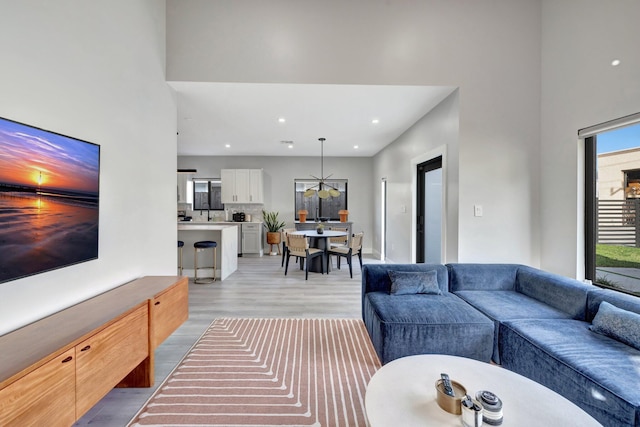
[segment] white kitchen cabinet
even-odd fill
[[[236,170],[230,169],[221,169],[221,197],[222,203],[235,203],[236,191],[235,186],[236,188],[235,178],[236,174]]]
[[[243,255],[248,254],[256,254],[261,255],[263,254],[262,239],[262,223],[242,223],[242,251]]]
[[[221,169],[221,175],[222,187],[221,194],[223,203],[264,203],[263,188],[263,169]]]
[[[263,192],[264,194],[263,185],[263,169],[252,169],[248,171],[250,175],[249,180],[249,184],[250,198],[252,203],[263,203],[264,199]]]
[[[191,179],[192,175],[187,173],[177,173],[177,202],[182,203],[193,204],[193,183]]]

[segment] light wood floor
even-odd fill
[[[361,318],[361,274],[357,259],[354,259],[353,280],[349,276],[348,267],[343,259],[341,271],[334,268],[330,274],[309,273],[309,279],[305,282],[303,273],[291,258],[288,275],[284,277],[284,268],[280,268],[281,256],[240,257],[238,270],[224,281],[205,285],[189,284],[190,318],[156,350],[155,388],[114,389],[74,425],[79,426],[117,427],[126,425],[202,334],[215,318],[226,317]],[[381,262],[365,256],[363,263],[377,263]]]

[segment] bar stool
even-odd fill
[[[216,263],[217,242],[213,241],[199,241],[194,243],[194,270],[195,272],[194,283],[210,283],[215,281]],[[209,248],[213,248],[213,277],[204,277],[198,278],[198,269],[206,269],[212,267],[198,267],[198,252]]]
[[[178,266],[181,277],[183,274],[183,253],[184,241],[177,240],[177,246],[179,250]]]

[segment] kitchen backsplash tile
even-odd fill
[[[247,215],[251,215],[252,221],[262,221],[262,211],[265,205],[259,204],[225,204],[225,208],[227,212],[223,211],[210,211],[209,215],[213,220],[224,221],[232,221],[232,217],[233,213],[243,212]],[[185,209],[185,215],[193,217],[194,222],[199,220],[206,221],[207,211]]]

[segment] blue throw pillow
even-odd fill
[[[599,306],[598,311],[592,322],[590,329],[595,332],[605,335],[640,350],[640,314],[621,309],[603,300]]]
[[[390,295],[396,295],[419,294],[426,294],[441,295],[442,293],[438,285],[437,276],[437,271],[433,270],[422,272],[410,272],[396,271],[390,270],[388,274],[391,280],[391,286]]]

